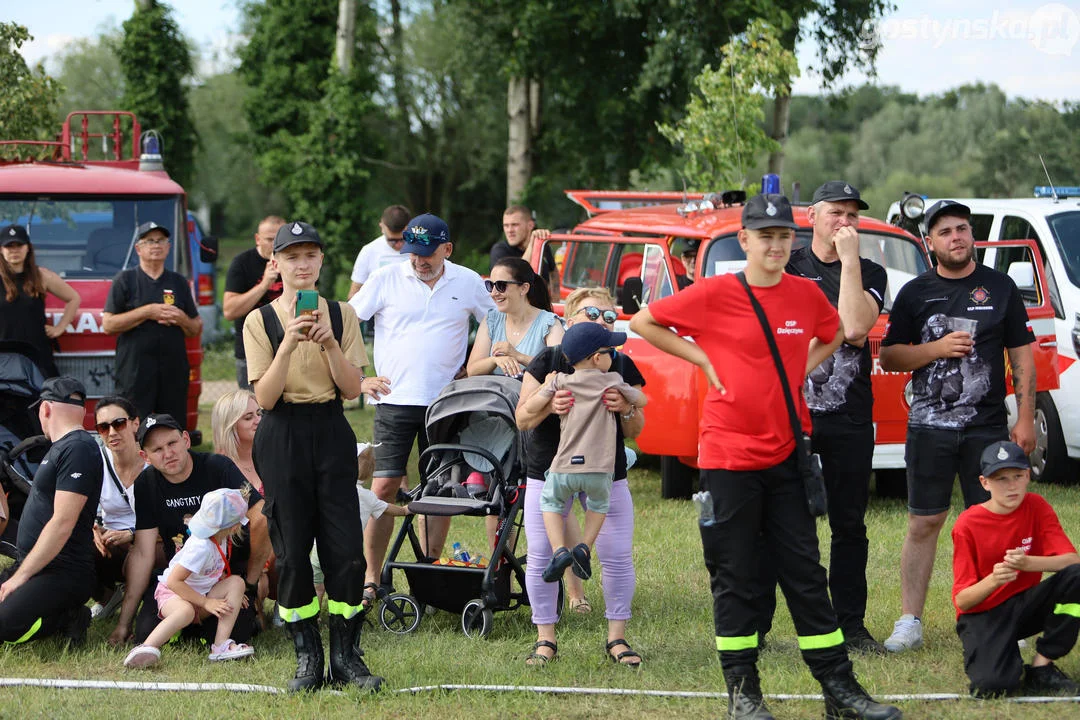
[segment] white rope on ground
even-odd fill
[[[284,688],[262,685],[238,683],[215,683],[149,682],[33,678],[0,678],[0,687],[43,687],[61,689],[109,689],[118,690],[204,692],[222,691],[273,694],[289,694]],[[395,689],[391,692],[413,694],[438,691],[523,692],[549,694],[634,696],[667,697],[697,699],[726,699],[727,693],[692,691],[543,686],[442,684]],[[954,693],[882,694],[879,699],[891,702],[906,701],[936,702],[941,701],[972,700],[971,695]],[[1024,703],[1041,703],[1080,702],[1080,696],[1072,697],[1047,696],[1043,697],[1016,697],[1006,698],[1009,702]],[[765,699],[780,701],[820,701],[824,698],[818,694],[766,694]]]

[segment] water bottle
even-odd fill
[[[469,554],[459,542],[454,542],[452,546],[453,555],[453,559],[462,562],[469,562],[470,558]]]
[[[706,527],[713,525],[716,521],[714,514],[713,500],[710,492],[706,490],[698,492],[693,494],[692,499],[695,507],[699,515],[699,525]]]

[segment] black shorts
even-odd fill
[[[418,443],[418,449],[421,453],[428,445],[425,426],[426,406],[402,405],[393,405],[381,403],[375,406],[374,430],[375,456],[376,462],[373,477],[399,477],[407,475],[407,465],[414,441]]]
[[[929,517],[949,510],[954,478],[959,475],[965,508],[989,499],[989,495],[979,483],[981,454],[987,446],[997,441],[1010,439],[1007,427],[989,426],[956,430],[908,426],[905,453],[909,514]]]

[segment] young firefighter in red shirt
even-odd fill
[[[903,717],[899,709],[875,702],[856,681],[830,598],[818,547],[815,521],[808,508],[803,483],[796,468],[796,444],[784,394],[769,345],[739,276],[728,274],[700,279],[679,293],[651,303],[631,320],[630,328],[658,348],[701,367],[709,382],[699,433],[700,487],[711,495],[713,519],[703,517],[699,525],[712,591],[716,642],[729,695],[729,718],[772,720],[764,702],[756,667],[759,643],[756,628],[762,586],[756,579],[761,546],[775,547],[776,573],[795,623],[804,660],[823,688],[827,717],[887,720]],[[771,193],[752,197],[744,207],[738,240],[748,259],[744,278],[769,320],[804,431],[810,431],[810,416],[801,391],[806,374],[834,352],[844,338],[838,315],[814,281],[784,273],[796,227],[788,199]]]
[[[1030,480],[1030,463],[1019,445],[1006,440],[989,445],[982,454],[980,482],[991,498],[960,513],[952,532],[954,547],[954,576],[953,599],[958,615],[956,630],[963,644],[965,668],[973,696],[986,697],[1019,690],[1032,695],[1080,695],[1080,686],[1054,665],[1053,661],[1066,655],[1075,645],[1080,627],[1080,556],[1062,529],[1055,511],[1043,497],[1026,491]],[[1043,632],[1035,644],[1036,653],[1030,665],[1023,665],[1017,640]],[[1042,582],[1042,572],[1055,573]]]

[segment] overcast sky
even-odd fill
[[[997,83],[1009,96],[1058,101],[1080,99],[1080,0],[1065,2],[1015,2],[956,0],[947,3],[924,0],[896,0],[897,9],[872,27],[863,28],[864,43],[880,43],[876,82],[923,95],[940,92],[969,82]],[[5,7],[6,18],[27,26],[35,40],[23,47],[24,56],[31,61],[46,59],[76,38],[93,36],[104,25],[117,26],[133,12],[134,0],[30,0]],[[221,58],[235,44],[239,18],[235,0],[177,0],[172,3],[181,28],[203,53],[203,71],[217,67],[210,59],[215,52]],[[806,72],[795,84],[795,93],[814,94],[821,92],[820,79]],[[808,68],[814,60],[811,44],[799,47],[800,67]],[[859,85],[867,79],[854,73],[842,80],[842,85]]]

